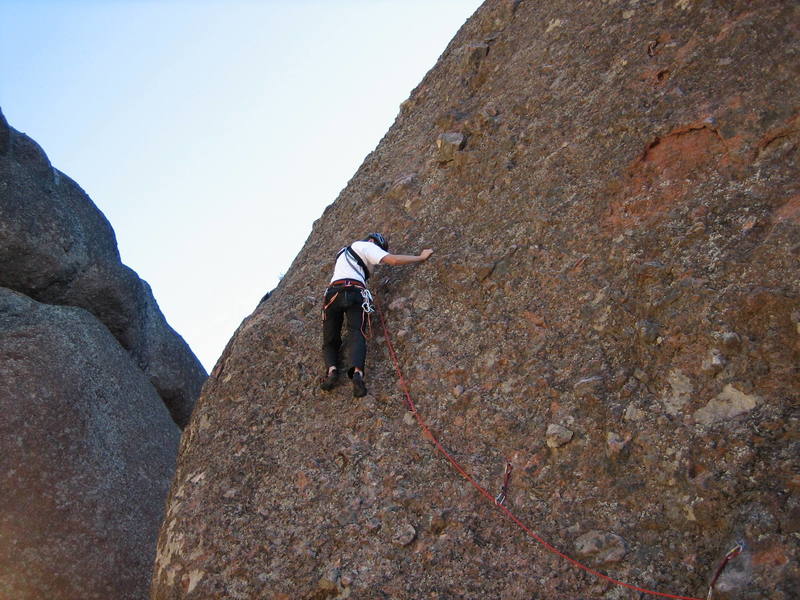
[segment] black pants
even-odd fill
[[[323,354],[326,367],[338,366],[340,349],[342,342],[341,331],[345,313],[347,317],[349,356],[348,374],[352,377],[355,367],[364,372],[366,353],[366,341],[362,332],[363,324],[363,315],[361,289],[355,286],[345,287],[328,287],[323,304],[328,307],[324,310],[323,321]]]

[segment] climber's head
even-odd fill
[[[378,233],[370,233],[363,241],[372,241],[378,245],[382,249],[388,252],[388,243],[386,239],[382,234]]]

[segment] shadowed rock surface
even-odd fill
[[[685,597],[705,598],[715,569],[738,539],[745,547],[720,575],[713,598],[789,600],[798,596],[800,321],[800,65],[798,51],[800,8],[796,2],[626,1],[586,2],[487,1],[467,23],[405,103],[394,125],[320,220],[278,288],[242,324],[215,368],[182,440],[178,469],[159,543],[152,598],[415,599],[640,598],[639,593],[581,571],[525,535],[448,466],[407,413],[381,330],[370,343],[367,397],[355,402],[347,385],[328,394],[320,391],[320,301],[337,249],[373,230],[389,233],[391,249],[408,254],[432,245],[438,252],[425,265],[381,270],[373,280],[416,406],[444,445],[492,493],[499,492],[507,459],[514,465],[506,506],[544,539],[588,566],[630,584]]]
[[[0,597],[15,599],[140,599],[147,596],[166,493],[174,470],[180,427],[187,423],[206,373],[183,340],[166,323],[147,284],[121,263],[112,226],[76,183],[52,167],[35,141],[9,127],[0,112]]]
[[[76,183],[53,167],[38,144],[9,126],[0,112],[0,263],[0,285],[21,292],[40,302],[85,308],[103,322],[149,378],[167,405],[176,423],[184,428],[206,376],[205,370],[183,340],[166,322],[147,283],[140,279],[134,271],[121,263],[113,229],[104,216]]]
[[[41,304],[6,288],[0,288],[0,478],[0,598],[17,600],[140,599],[147,596],[159,524],[163,516],[163,503],[171,480],[180,433],[156,391],[103,324],[83,309]]]

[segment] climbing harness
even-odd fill
[[[511,474],[513,467],[511,462],[507,461],[504,480],[500,493],[495,497],[495,504],[501,505],[505,502],[508,490],[508,486]]]
[[[339,288],[356,287],[362,289],[362,297],[363,295],[363,291],[367,291],[363,283],[357,280],[351,279],[342,279],[331,282],[326,289],[323,295],[323,301],[328,292],[332,288]],[[328,301],[324,303],[322,310],[322,318],[325,322],[327,309],[331,306],[338,296],[341,290],[337,290]]]
[[[340,279],[331,282],[328,286],[328,288],[333,287],[350,287],[365,288],[364,283],[359,280],[355,279]]]
[[[453,456],[445,449],[416,408],[405,380],[386,323],[380,303],[376,302],[378,315],[381,323],[388,351],[393,362],[398,379],[399,386],[403,393],[408,410],[416,419],[425,436],[433,445],[450,463],[453,468],[460,474],[483,496],[492,503],[528,535],[541,544],[544,548],[580,569],[598,578],[609,582],[644,594],[680,600],[709,600],[690,596],[675,595],[642,588],[613,578],[585,565],[565,554],[547,542],[521,521],[504,503],[511,471],[511,465],[507,462],[505,481],[500,494],[496,497],[479,484]],[[720,573],[726,564],[742,550],[738,544],[739,550],[735,553],[729,552],[718,571]],[[714,584],[718,574],[714,579]]]
[[[371,315],[376,311],[374,299],[370,291],[359,280],[343,279],[331,282],[325,292],[324,296],[326,296],[329,290],[336,287],[343,288],[354,287],[360,289],[362,300],[361,306],[363,315],[361,326],[361,332],[365,339],[370,339],[372,330],[371,321]],[[335,301],[342,290],[340,289],[334,293],[328,301],[324,303],[322,310],[322,320],[326,321],[327,310]]]
[[[729,562],[735,558],[743,551],[744,547],[743,542],[739,541],[725,556],[718,567],[713,577],[709,586],[709,589],[706,600],[711,600],[713,595],[714,588],[720,576]]]

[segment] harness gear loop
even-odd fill
[[[507,461],[506,466],[504,480],[500,493],[495,497],[495,504],[501,505],[505,502],[507,495],[508,490],[508,486],[513,467],[510,461]]]
[[[709,586],[709,590],[707,595],[706,600],[711,600],[713,595],[714,588],[718,579],[729,562],[738,556],[744,549],[744,545],[742,541],[738,541],[734,547],[727,553],[721,562],[714,575]]]
[[[338,290],[331,298],[327,303],[325,303],[322,309],[322,317],[323,321],[325,321],[327,308],[335,301],[339,293]]]

